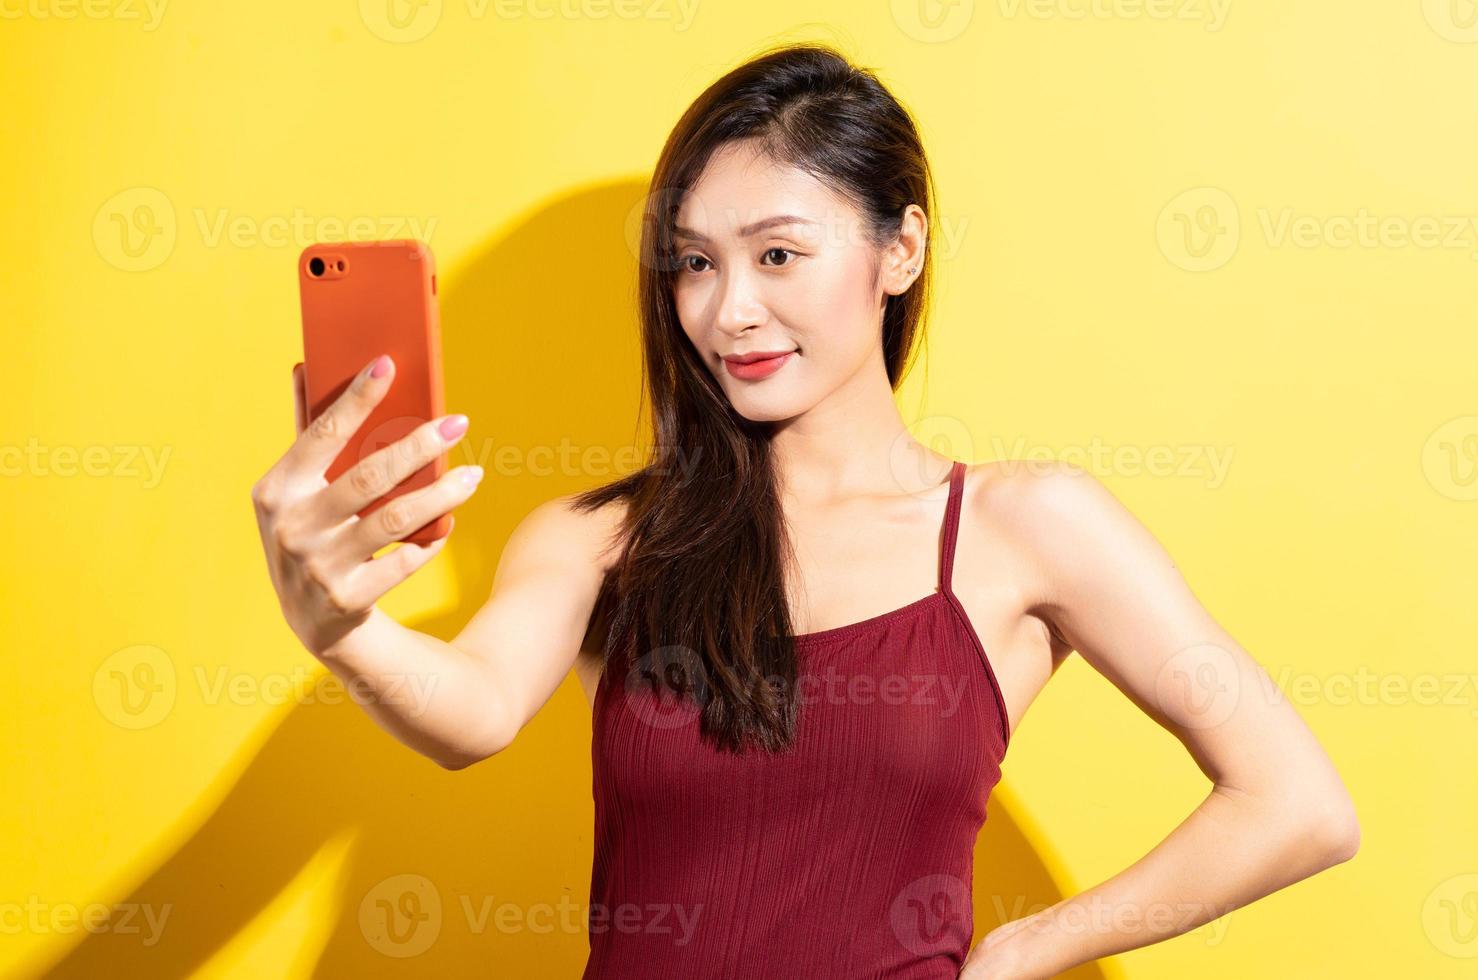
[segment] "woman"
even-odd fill
[[[435,420],[326,485],[323,471],[394,381],[393,363],[377,358],[316,424],[301,434],[252,492],[283,614],[307,648],[347,681],[386,691],[408,672],[435,675],[428,709],[368,701],[365,709],[402,742],[455,770],[503,750],[575,667],[593,706],[596,826],[586,978],[1036,978],[1178,934],[1354,855],[1359,835],[1349,797],[1325,754],[1286,700],[1261,696],[1266,675],[1200,605],[1154,537],[1089,474],[1066,465],[1034,469],[947,459],[910,438],[893,396],[919,340],[930,274],[931,179],[912,118],[874,77],[825,46],[797,45],[771,50],[717,80],[680,119],[656,166],[641,245],[640,306],[656,446],[649,466],[613,484],[537,506],[508,539],[488,601],[451,644],[398,625],[373,603],[431,558],[442,544],[373,553],[468,499],[481,472],[467,466],[361,522],[354,514],[461,438],[465,416]],[[1074,649],[1183,743],[1214,785],[1203,803],[1140,862],[1086,892],[992,931],[971,951],[972,849],[1013,730],[1058,665]]]

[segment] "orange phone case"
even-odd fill
[[[326,410],[345,390],[356,374],[381,352],[393,357],[396,373],[389,390],[324,474],[330,482],[362,459],[409,434],[420,425],[444,414],[440,336],[434,261],[430,248],[415,239],[313,244],[302,251],[298,263],[304,354],[305,402],[309,422]],[[445,452],[359,512],[361,519],[397,496],[428,486],[448,470]],[[451,530],[449,513],[399,539],[423,545],[444,536]]]

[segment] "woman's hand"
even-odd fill
[[[388,390],[394,378],[394,363],[384,354],[360,371],[346,390],[324,413],[308,425],[302,363],[293,368],[297,438],[290,448],[254,485],[251,494],[271,578],[287,623],[309,651],[317,657],[369,617],[378,598],[420,568],[440,551],[446,536],[426,545],[406,544],[376,559],[373,553],[450,511],[471,496],[483,472],[479,466],[453,468],[432,485],[390,501],[361,520],[357,513],[444,452],[466,432],[467,419],[459,414],[431,420],[396,442],[365,457],[329,484],[324,474]]]
[[[1023,935],[1014,940],[1010,937],[1030,927],[1031,916],[1001,924],[981,939],[967,956],[957,976],[957,980],[1038,980],[1053,975],[1029,970],[1020,941],[1028,938]]]

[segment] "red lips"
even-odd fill
[[[778,351],[761,351],[727,355],[723,358],[726,369],[730,375],[741,380],[757,380],[772,375],[791,359],[795,350],[780,350]]]

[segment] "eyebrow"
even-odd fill
[[[796,224],[806,224],[813,225],[818,223],[800,216],[786,214],[769,217],[742,227],[738,231],[738,237],[747,238],[761,231],[778,226]],[[697,241],[708,242],[707,237],[691,229],[678,225],[673,228],[675,235]]]

